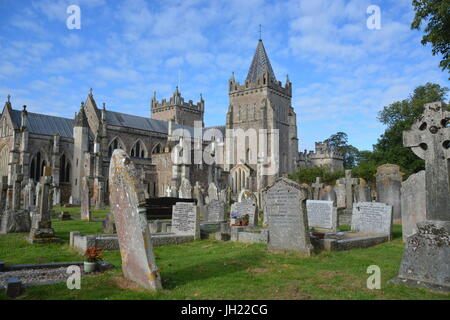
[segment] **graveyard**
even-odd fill
[[[450,71],[450,0],[386,1],[380,6],[361,1],[202,1],[157,1],[141,0],[107,1],[33,1],[23,8],[14,1],[0,3],[2,15],[2,60],[0,64],[0,94],[6,97],[0,117],[0,300],[4,302],[42,300],[157,300],[217,300],[242,300],[246,301],[287,300],[450,300],[450,109],[448,79],[440,71]]]
[[[248,244],[236,242],[220,242],[216,240],[202,240],[180,245],[155,247],[155,255],[161,271],[163,290],[155,292],[147,291],[123,279],[121,271],[121,260],[119,251],[104,252],[105,260],[114,264],[115,268],[103,274],[86,277],[82,281],[82,290],[68,290],[65,283],[27,288],[25,294],[17,299],[96,299],[100,300],[127,299],[278,299],[282,300],[297,299],[305,300],[312,299],[449,299],[448,294],[387,283],[397,275],[403,251],[400,225],[394,225],[394,241],[371,248],[337,252],[327,252],[308,258],[295,253],[269,253],[263,244]],[[40,245],[32,248],[19,233],[2,236],[0,251],[3,260],[9,264],[37,263],[81,260],[81,255],[69,247],[69,234],[71,230],[78,230],[87,235],[102,232],[102,222],[88,222],[79,220],[61,221],[54,219],[53,224],[56,235],[65,242],[58,244]],[[382,290],[370,290],[366,288],[366,267],[375,263],[383,269]],[[104,212],[93,212],[93,218],[100,218],[104,216]],[[72,216],[79,215],[80,208],[71,208]],[[6,299],[5,294],[0,292],[1,299]],[[56,212],[70,208],[56,208]]]

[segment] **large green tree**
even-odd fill
[[[440,66],[443,70],[448,69],[450,73],[450,0],[413,0],[412,2],[415,12],[415,16],[411,26],[412,29],[420,29],[423,22],[427,24],[424,29],[425,33],[421,41],[423,45],[430,43],[432,46],[432,51],[433,55],[442,54],[442,59],[440,63]]]
[[[338,132],[332,135],[324,141],[329,145],[331,149],[339,152],[343,154],[344,158],[344,168],[349,169],[353,168],[357,164],[359,153],[358,149],[353,146],[348,144],[348,135],[343,132]]]
[[[436,101],[445,101],[446,96],[449,89],[433,83],[428,83],[416,88],[409,98],[396,102],[384,107],[378,116],[378,120],[387,126],[386,130],[380,137],[377,142],[373,147],[373,152],[368,152],[360,153],[359,165],[360,169],[367,173],[373,171],[376,166],[387,163],[391,163],[400,165],[407,176],[412,173],[424,169],[424,162],[413,153],[410,149],[403,146],[403,131],[410,129],[412,125],[424,111],[424,104]]]

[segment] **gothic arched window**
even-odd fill
[[[66,183],[70,182],[70,174],[71,168],[70,161],[66,158],[65,154],[63,154],[60,159],[60,181],[62,182],[66,182]]]
[[[153,154],[157,154],[162,153],[162,147],[160,143],[159,143],[153,148],[152,153]]]
[[[108,150],[108,155],[111,157],[115,149],[123,149],[123,147],[118,138],[115,138],[110,144]]]
[[[30,178],[32,178],[36,181],[39,181],[41,176],[43,175],[43,171],[45,166],[46,166],[46,162],[42,157],[41,152],[38,151],[33,158],[31,162],[30,169]]]
[[[145,158],[145,150],[143,144],[138,140],[133,147],[131,151],[131,157],[144,158]]]

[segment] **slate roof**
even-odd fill
[[[127,127],[132,128],[149,131],[157,132],[167,134],[168,132],[168,122],[149,118],[143,117],[111,111],[106,110],[106,119],[107,123],[111,125]]]
[[[47,115],[28,112],[28,129],[30,133],[40,134],[47,135],[52,135],[56,133],[63,137],[73,137],[73,132],[74,120],[72,119],[65,118]],[[12,110],[12,120],[16,127],[20,127],[21,123],[21,111],[17,110]]]
[[[275,75],[271,66],[270,61],[264,47],[262,40],[259,40],[248,74],[246,80],[252,82],[256,82],[256,79],[259,77],[267,70],[270,78],[274,81],[276,81]]]

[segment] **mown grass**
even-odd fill
[[[112,270],[99,275],[82,278],[81,290],[68,290],[65,283],[27,288],[24,294],[18,299],[213,299],[383,299],[450,299],[450,295],[388,283],[389,280],[397,276],[404,246],[401,240],[401,226],[396,225],[394,229],[395,237],[394,241],[366,249],[357,249],[340,252],[325,252],[309,258],[296,253],[288,252],[281,253],[269,252],[264,244],[248,244],[205,240],[179,245],[156,247],[155,253],[163,282],[164,290],[157,292],[151,292],[139,288],[122,277],[120,255],[118,251],[104,252],[105,259],[117,266]],[[57,235],[64,241],[60,244],[40,245],[32,245],[26,242],[24,234],[0,235],[0,259],[7,264],[51,262],[56,261],[82,261],[82,256],[68,246],[69,231],[79,231],[83,234],[101,233],[101,222],[89,222],[77,220],[65,221],[53,220],[53,226]],[[366,270],[369,265],[377,265],[381,268],[382,286],[381,290],[370,290],[366,288],[367,275]],[[5,299],[4,293],[0,293],[0,298]],[[70,208],[75,213],[78,208]]]

